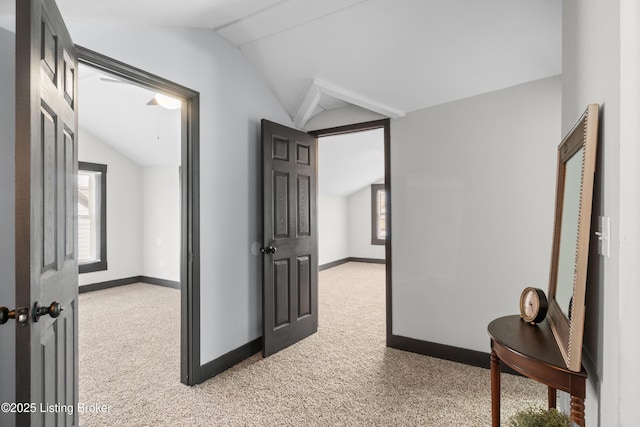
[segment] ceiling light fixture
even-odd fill
[[[146,105],[158,105],[164,108],[171,110],[179,109],[181,106],[181,100],[173,98],[169,96],[161,94],[156,94]]]

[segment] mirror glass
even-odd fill
[[[555,299],[566,318],[570,318],[571,307],[570,306],[573,293],[576,270],[576,262],[580,212],[580,202],[584,154],[584,149],[582,146],[565,164],[564,189],[562,208],[562,215],[559,247],[558,268]]]

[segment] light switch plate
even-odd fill
[[[598,227],[598,232],[595,233],[598,239],[598,253],[605,257],[610,257],[610,217],[606,216],[599,216]]]

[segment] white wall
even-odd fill
[[[343,196],[327,195],[318,195],[318,229],[319,265],[325,264],[335,261],[344,259],[349,257],[349,241],[348,206],[347,197]]]
[[[5,306],[11,309],[15,308],[15,211],[14,176],[15,171],[14,162],[15,118],[15,34],[0,28],[0,87],[0,273],[0,306]],[[0,370],[0,402],[15,402],[15,324],[11,319],[6,325],[0,325],[0,359],[2,368]],[[0,412],[0,425],[14,425],[14,420],[11,415]]]
[[[68,21],[71,35],[76,43],[198,91],[200,95],[200,120],[201,286],[201,363],[206,363],[261,336],[261,256],[251,254],[251,243],[262,241],[261,194],[260,119],[265,118],[289,126],[293,125],[288,115],[265,83],[238,49],[209,30],[176,28],[127,24],[113,24],[85,21]]]
[[[640,345],[637,338],[637,307],[640,303],[640,291],[637,285],[640,281],[640,225],[640,175],[638,166],[640,159],[638,118],[640,114],[640,10],[636,0],[564,0],[563,5],[563,25],[562,130],[567,132],[589,103],[601,104],[598,162],[593,217],[606,216],[611,217],[611,256],[605,258],[592,249],[590,254],[583,359],[589,375],[586,405],[586,422],[590,424],[625,426],[637,425],[637,405],[640,395],[636,382],[640,375]]]
[[[348,196],[319,195],[318,208],[319,240],[319,265],[321,265],[351,257],[385,260],[385,247],[381,245],[371,245],[371,187],[367,186]]]
[[[518,313],[519,294],[526,285],[547,288],[553,223],[557,145],[560,141],[560,78],[556,76],[414,112],[391,122],[391,157],[393,221],[393,334],[485,352],[489,352],[489,340],[486,330],[489,321],[501,316]]]
[[[81,274],[79,276],[79,286],[131,277],[140,275],[142,270],[142,206],[143,184],[141,168],[135,163],[92,135],[80,128],[78,143],[78,155],[79,161],[106,164],[107,168],[107,270]]]
[[[619,365],[621,374],[619,391],[620,395],[619,421],[621,426],[629,426],[637,424],[637,405],[640,400],[640,390],[636,382],[640,375],[640,343],[638,339],[637,318],[640,301],[640,242],[640,147],[640,60],[640,4],[635,0],[620,0],[621,32],[620,94],[621,99],[620,130],[620,236],[624,236],[619,240],[620,250],[620,358]]]
[[[362,189],[352,194],[348,197],[348,222],[349,226],[348,230],[349,236],[349,256],[358,258],[385,259],[385,245],[371,245],[371,186],[367,186]]]
[[[141,244],[142,256],[142,267],[141,274],[149,277],[175,281],[180,281],[180,203],[179,170],[178,166],[147,166],[142,169],[142,240]]]
[[[79,160],[95,163],[107,164],[107,255],[108,269],[103,271],[79,274],[79,286],[95,283],[144,275],[150,277],[180,282],[180,195],[178,166],[154,166],[142,167],[83,129],[80,129],[79,148]]]

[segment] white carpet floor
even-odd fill
[[[138,284],[81,294],[79,305],[80,327],[80,402],[110,406],[108,413],[81,413],[80,426],[462,426],[490,426],[490,378],[488,370],[401,351],[385,347],[384,265],[350,263],[320,272],[319,293],[319,333],[266,359],[256,355],[198,386],[188,388],[179,382],[179,295],[178,290],[143,284]],[[502,424],[517,410],[546,404],[546,387],[522,377],[502,375]]]

